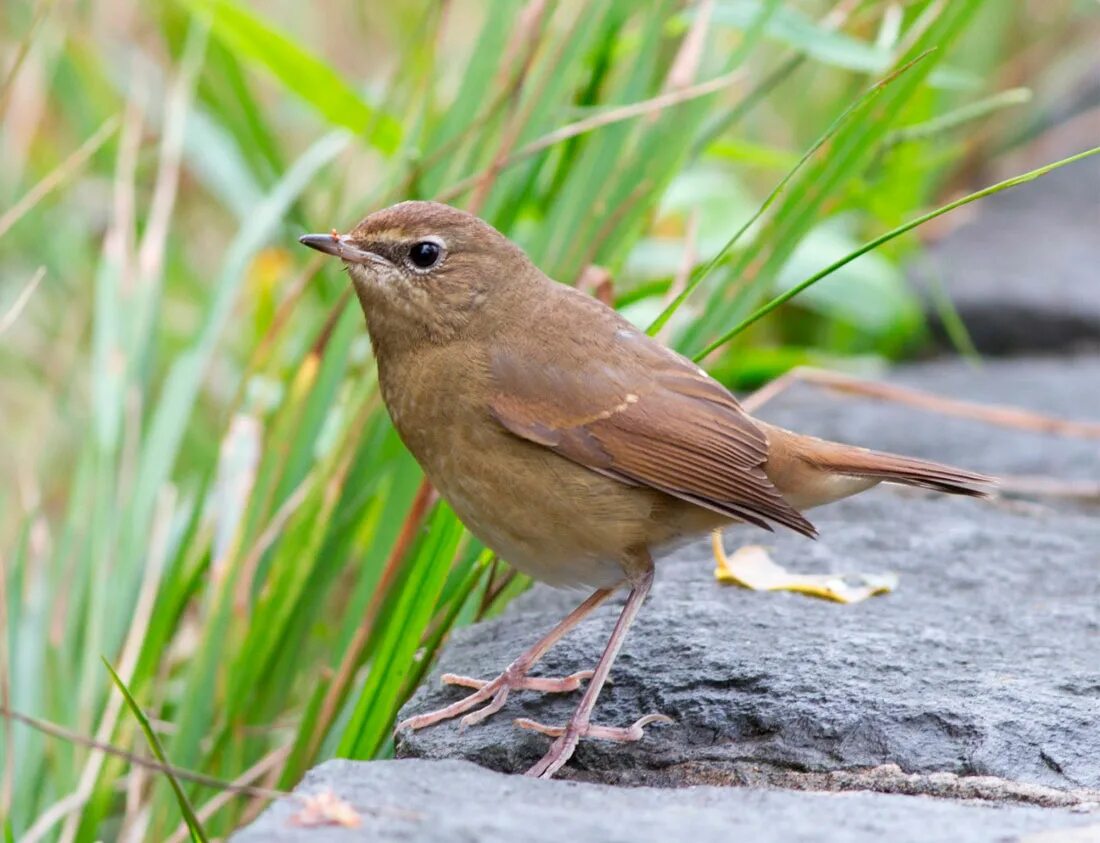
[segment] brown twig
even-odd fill
[[[589,263],[581,272],[575,284],[576,288],[587,293],[609,307],[614,307],[614,287],[613,278],[609,270],[604,267]]]
[[[229,782],[230,787],[217,794],[196,810],[196,815],[201,822],[205,822],[234,798],[240,795],[245,795],[265,803],[272,798],[269,793],[281,794],[283,792],[262,787],[256,787],[256,794],[241,794],[237,788],[253,787],[252,782],[268,774],[285,760],[291,749],[289,744],[278,748],[263,757],[239,776]],[[165,843],[182,843],[189,838],[189,829],[182,821],[175,831]]]
[[[475,620],[480,620],[488,609],[489,603],[489,599],[500,565],[500,559],[498,555],[493,552],[489,565],[489,570],[482,596],[475,616]]]
[[[2,335],[15,323],[46,273],[46,267],[41,265],[17,296],[15,300],[6,312],[0,318],[0,335]]]
[[[496,168],[497,173],[563,141],[618,122],[649,114],[720,91],[736,84],[745,78],[744,72],[739,69],[702,83],[678,90],[666,92],[649,99],[610,109],[563,126],[523,146]],[[480,172],[462,180],[443,190],[437,196],[437,201],[448,202],[461,195],[479,183],[485,172]]]
[[[714,6],[714,0],[702,0],[695,10],[693,24],[683,39],[681,45],[666,77],[665,91],[683,90],[692,84],[701,61]]]
[[[5,705],[0,708],[0,715],[12,721],[20,723],[44,734],[108,754],[149,770],[170,773],[176,777],[199,785],[246,796],[258,796],[265,799],[272,799],[290,796],[289,792],[245,785],[235,785],[231,782],[191,770],[163,763],[103,741],[92,738],[51,722],[18,712]]]
[[[503,593],[512,583],[518,575],[516,570],[510,567],[505,570],[504,574],[497,583],[490,582],[487,588],[478,610],[475,620],[480,622],[492,608],[496,602]]]

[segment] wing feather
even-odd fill
[[[618,367],[572,359],[569,366],[548,359],[528,360],[497,350],[490,364],[496,389],[490,402],[490,413],[509,431],[602,474],[629,484],[646,486],[725,515],[770,529],[773,522],[810,536],[816,535],[815,527],[784,499],[763,471],[769,449],[765,432],[743,411],[733,395],[693,364],[637,333]]]

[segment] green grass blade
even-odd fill
[[[1100,147],[1096,147],[1005,180],[955,200],[895,228],[866,243],[768,302],[704,348],[693,359],[700,360],[730,341],[738,334],[803,291],[848,263],[897,237],[953,210],[981,199],[1038,178],[1054,170],[1099,153]]]
[[[827,148],[829,153],[816,158],[799,172],[761,229],[760,234],[736,255],[729,268],[731,283],[712,292],[703,315],[685,330],[679,346],[689,354],[697,351],[713,335],[762,298],[799,243],[821,220],[823,209],[842,201],[844,189],[854,185],[872,163],[883,136],[923,89],[936,63],[924,60],[864,104],[833,137]],[[947,47],[958,37],[984,0],[958,0],[952,4],[930,4],[912,25],[917,28],[915,40],[898,63],[900,67],[930,49],[935,48],[936,61],[942,61]]]
[[[393,598],[393,605],[367,679],[343,736],[337,754],[342,757],[371,758],[388,737],[388,729],[396,710],[405,677],[410,670],[424,630],[434,611],[464,531],[461,524],[448,507],[440,503],[433,514],[428,532],[410,565],[408,576],[400,593]]]
[[[138,721],[154,755],[164,767],[164,771],[175,795],[185,822],[195,843],[208,843],[208,839],[178,779],[172,771],[169,761],[152,727],[143,711],[131,694],[126,685],[105,657],[103,662],[109,672],[113,682],[125,699],[127,705]]]
[[[888,66],[891,57],[889,51],[840,31],[824,27],[793,7],[785,6],[768,20],[765,30],[769,38],[793,48],[824,64],[846,69],[867,72],[880,72]],[[716,23],[741,29],[751,26],[763,5],[759,0],[727,0],[716,7],[714,15]]]
[[[193,11],[210,15],[213,32],[232,51],[272,74],[286,87],[312,106],[333,126],[342,126],[364,137],[373,146],[386,155],[392,155],[400,145],[402,133],[400,122],[391,115],[381,112],[368,103],[329,65],[307,51],[290,38],[232,0],[183,0]]]
[[[326,135],[307,150],[246,221],[228,251],[209,312],[194,345],[176,361],[169,374],[146,437],[136,482],[134,513],[130,517],[128,540],[124,547],[137,555],[142,544],[140,537],[147,527],[156,491],[167,478],[174,464],[207,367],[228,320],[251,259],[276,229],[288,207],[310,183],[318,171],[346,147],[348,139],[344,132]]]
[[[975,366],[980,365],[981,356],[971,336],[964,320],[949,295],[941,273],[936,268],[931,270],[931,276],[928,283],[928,293],[931,303],[947,337],[957,352]]]
[[[861,110],[890,84],[931,54],[930,50],[920,54],[874,85],[859,98],[850,104],[812,145],[778,183],[754,214],[739,228],[710,260],[693,274],[689,282],[680,293],[649,326],[647,331],[651,336],[657,334],[661,329],[755,222],[763,216],[781,194],[789,183],[808,161],[845,125],[852,115]]]
[[[964,105],[926,121],[913,125],[900,127],[887,134],[883,140],[883,147],[888,148],[898,144],[927,139],[956,129],[970,122],[983,119],[998,111],[1028,103],[1032,98],[1032,91],[1024,87],[1015,87]]]

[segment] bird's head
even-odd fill
[[[480,323],[491,322],[496,306],[523,285],[531,274],[539,275],[522,251],[493,227],[471,214],[437,202],[407,201],[366,216],[349,234],[311,234],[300,237],[300,243],[343,260],[367,318],[368,327],[375,345],[392,343],[445,342],[466,334]]]

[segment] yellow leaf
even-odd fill
[[[757,545],[742,546],[730,557],[726,555],[719,530],[712,533],[712,546],[716,564],[715,577],[720,582],[734,584],[757,591],[787,590],[841,603],[855,603],[876,595],[888,593],[896,588],[898,580],[897,574],[809,575],[791,573],[775,562],[764,547]],[[853,585],[846,579],[857,579],[861,584]]]

